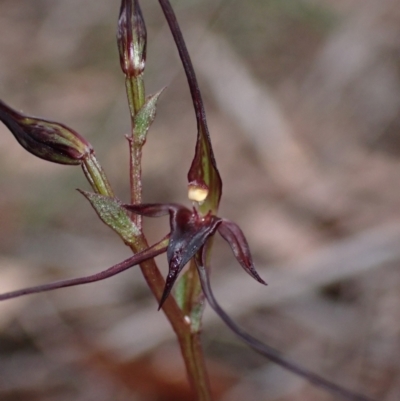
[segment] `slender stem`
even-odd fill
[[[142,144],[138,144],[134,137],[129,138],[130,148],[130,176],[131,198],[131,204],[140,204],[142,201],[142,182],[141,178],[142,174],[142,168],[141,164],[142,156]],[[142,216],[137,214],[132,214],[132,219],[138,228],[141,233],[142,231]]]
[[[163,305],[162,309],[172,326],[177,336],[186,368],[189,380],[196,394],[197,401],[211,401],[210,388],[203,356],[200,339],[199,332],[192,332],[192,326],[189,318],[185,318],[184,312],[180,309],[174,298],[170,296]],[[130,177],[131,199],[131,204],[138,204],[142,203],[142,181],[141,177],[142,171],[141,164],[143,141],[136,138],[135,128],[135,117],[145,102],[145,87],[142,73],[136,76],[126,76],[125,83],[131,119],[132,132],[129,138],[130,158]],[[152,258],[144,262],[140,265],[142,273],[149,287],[159,302],[161,300],[165,285],[165,281]],[[148,247],[145,237],[141,234],[136,243],[130,246],[135,253]],[[132,219],[141,233],[142,233],[142,216],[133,213]]]
[[[201,285],[194,260],[192,258],[187,275],[187,288],[185,292],[186,296],[186,301],[183,309],[185,314],[190,316],[191,322],[190,321],[191,329],[189,335],[185,338],[185,342],[182,344],[183,352],[187,353],[191,364],[191,368],[196,375],[196,380],[191,383],[196,392],[200,400],[211,400],[210,385],[201,344],[200,340],[203,309],[203,300]]]
[[[169,296],[163,305],[162,309],[169,321],[176,335],[179,342],[188,377],[192,387],[196,394],[197,401],[212,401],[208,376],[203,354],[200,338],[200,331],[193,332],[190,318],[186,317],[172,296]],[[165,281],[152,258],[140,264],[142,273],[148,285],[158,302],[160,302],[165,285]],[[139,245],[141,249],[147,247],[147,243],[143,236],[139,240]]]
[[[131,117],[133,118],[139,109],[143,106],[145,98],[145,88],[144,84],[143,73],[135,77],[126,77],[125,82],[126,90]]]
[[[130,176],[131,198],[131,204],[140,204],[142,199],[142,183],[141,176],[142,172],[141,165],[143,141],[136,140],[134,128],[134,118],[137,113],[145,103],[145,89],[144,85],[143,74],[137,75],[139,76],[126,77],[125,83],[131,117],[131,136],[129,137],[130,147]],[[140,231],[142,231],[142,217],[139,215],[132,215],[132,219]]]
[[[173,297],[169,297],[163,305],[162,309],[169,321],[174,331],[179,339],[183,338],[190,328],[188,324],[185,320],[181,310]],[[161,298],[161,297],[165,283],[164,279],[159,270],[153,258],[146,261],[140,264],[141,271],[148,285],[158,302]],[[141,241],[145,241],[142,237]]]
[[[113,197],[114,195],[113,191],[103,170],[101,166],[97,160],[94,153],[92,153],[83,161],[82,166],[83,171],[90,184],[95,192],[104,195],[108,196]]]
[[[197,396],[197,401],[211,401],[212,399],[209,380],[200,338],[200,332],[188,333],[183,341],[180,341],[181,351],[184,358],[190,383]]]
[[[192,332],[192,327],[190,319],[186,318],[183,312],[177,304],[174,298],[170,296],[163,305],[162,309],[170,323],[177,336],[186,368],[189,380],[197,396],[197,401],[211,401],[211,396],[208,377],[202,351],[199,332]],[[91,155],[82,165],[84,173],[94,190],[98,193],[108,196],[115,196],[101,167],[94,155]],[[149,259],[140,264],[141,271],[148,285],[158,302],[160,302],[165,285],[165,281],[153,259]],[[142,234],[135,244],[130,244],[131,249],[135,254],[148,248],[148,244]],[[141,184],[140,166],[141,157],[133,159],[136,161],[132,165],[136,174],[135,184]]]

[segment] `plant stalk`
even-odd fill
[[[135,77],[126,77],[125,81],[126,91],[128,98],[128,103],[130,111],[131,116],[132,120],[134,116],[143,105],[145,101],[145,88],[144,84],[143,73]]]
[[[176,334],[184,361],[189,381],[196,395],[197,401],[212,401],[208,375],[205,363],[200,337],[200,331],[192,331],[192,325],[189,316],[185,315],[176,302],[174,297],[170,296],[164,303],[162,309]],[[165,284],[165,281],[153,259],[141,263],[140,266],[142,273],[148,285],[158,302],[161,300]],[[144,249],[148,246],[143,236],[140,239],[140,247]]]
[[[104,171],[93,153],[92,153],[83,161],[82,166],[83,171],[87,179],[95,192],[107,196],[114,197],[114,193],[104,172]]]
[[[136,140],[134,129],[134,118],[137,113],[145,103],[145,89],[144,85],[143,74],[139,74],[141,75],[129,77],[127,75],[125,82],[131,118],[131,135],[128,139],[130,144],[130,177],[131,199],[131,204],[140,204],[142,200],[142,183],[141,176],[142,172],[141,163],[143,142]],[[136,215],[132,215],[132,219],[138,228],[141,233],[142,231],[142,216]]]
[[[179,342],[189,380],[196,395],[198,401],[211,401],[211,395],[209,381],[203,355],[199,331],[193,332],[190,317],[186,316],[177,304],[174,298],[170,296],[163,305],[162,309],[176,334]],[[142,182],[141,175],[142,171],[141,164],[143,142],[137,141],[135,137],[133,119],[145,102],[145,91],[142,73],[138,77],[126,77],[126,88],[132,124],[132,134],[129,139],[130,147],[130,168],[131,200],[132,204],[140,204],[142,201]],[[165,284],[165,282],[153,259],[140,264],[141,271],[156,299],[160,301]],[[142,216],[137,215],[133,215],[132,219],[142,233]],[[140,249],[131,248],[134,252],[141,249],[145,249],[148,245],[143,234],[140,239]]]

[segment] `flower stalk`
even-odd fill
[[[82,164],[82,169],[86,178],[93,189],[97,193],[106,196],[110,197],[114,197],[114,193],[104,171],[96,158],[94,153],[91,153],[88,157],[84,158]]]

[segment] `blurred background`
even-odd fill
[[[334,381],[382,401],[399,400],[400,388],[400,71],[400,1],[389,0],[172,0],[186,38],[203,93],[215,152],[224,185],[220,215],[238,222],[248,238],[260,275],[270,284],[266,289],[244,274],[224,242],[215,240],[212,286],[221,305],[245,328],[292,359]],[[0,304],[0,401],[90,401],[193,401],[174,336],[136,268],[103,282],[7,301]],[[90,140],[120,199],[129,201],[128,152],[124,135],[129,133],[129,118],[115,40],[118,0],[0,0],[0,98],[20,111],[67,124]],[[0,124],[0,292],[96,272],[130,256],[129,251],[101,221],[75,188],[90,189],[79,168],[51,165],[24,152],[4,126]],[[167,86],[160,100],[157,114],[144,151],[144,201],[186,203],[186,173],[193,156],[196,126],[186,81],[172,40],[157,1],[141,1],[148,30],[146,89],[149,94]],[[337,400],[263,359],[238,341],[207,308],[204,321],[203,340],[216,401],[322,401]],[[165,219],[148,219],[145,228],[151,242],[161,238],[169,228]],[[158,260],[165,273],[165,257]]]

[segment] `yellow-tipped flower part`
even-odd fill
[[[201,203],[202,202],[207,198],[209,191],[207,188],[205,188],[194,186],[190,186],[189,184],[188,191],[188,196],[189,200]]]

